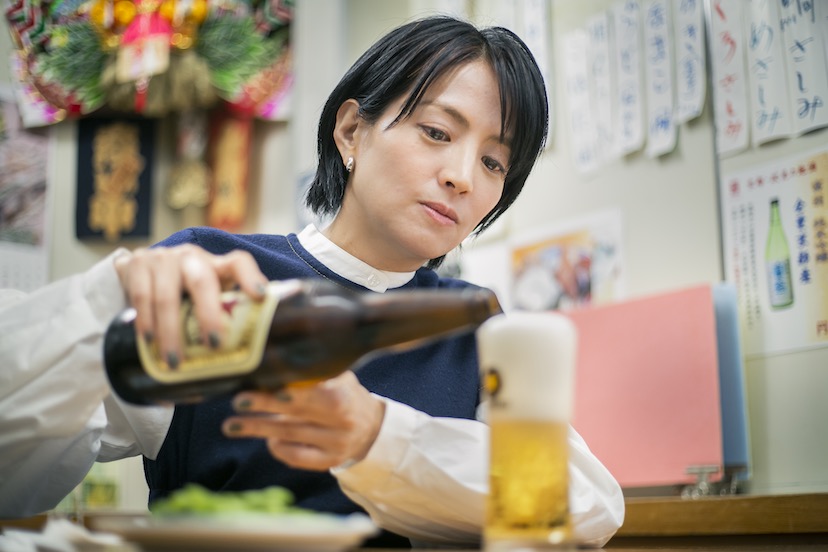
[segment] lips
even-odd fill
[[[457,214],[453,209],[442,203],[426,202],[422,202],[423,205],[432,212],[432,215],[436,215],[435,218],[441,218],[446,222],[458,223],[458,218]]]

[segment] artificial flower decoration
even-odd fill
[[[5,12],[16,49],[15,72],[20,85],[17,96],[27,127],[56,123],[68,116],[83,116],[105,107],[116,111],[152,116],[197,108],[208,108],[222,99],[240,114],[272,120],[291,83],[291,65],[289,29],[293,8],[292,0],[13,0]]]

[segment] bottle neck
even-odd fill
[[[366,300],[366,307],[362,313],[362,323],[369,327],[384,328],[376,337],[378,345],[387,346],[442,337],[447,334],[474,330],[490,317],[503,312],[495,296],[491,291],[470,289],[463,293],[444,293],[440,291],[394,292],[369,296]]]
[[[773,202],[771,205],[770,218],[770,222],[771,226],[776,226],[780,225],[781,221],[779,206],[777,202]]]

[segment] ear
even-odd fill
[[[355,156],[358,140],[357,131],[361,123],[363,122],[359,114],[359,105],[357,101],[353,99],[348,99],[339,107],[336,117],[336,123],[334,128],[333,137],[342,158],[344,164],[349,156]]]

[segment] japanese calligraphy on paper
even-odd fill
[[[721,191],[726,280],[734,282],[738,288],[740,319],[746,354],[755,355],[794,350],[828,344],[828,201],[828,147],[817,150],[796,154],[759,167],[723,175]],[[790,283],[790,290],[781,290],[777,282]],[[785,291],[786,301],[778,301],[780,291]],[[778,240],[783,236],[784,244],[780,248]],[[781,281],[779,271],[786,271]],[[774,202],[778,211],[774,217]]]

